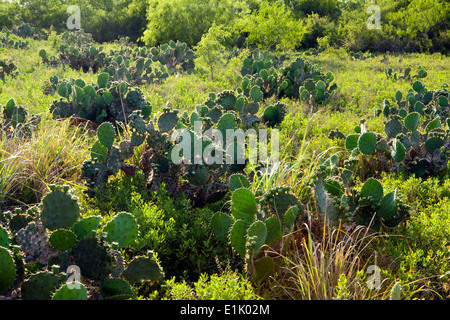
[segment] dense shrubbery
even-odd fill
[[[0,130],[0,293],[14,299],[259,299],[261,294],[269,298],[332,299],[448,297],[449,287],[448,239],[450,127],[448,76],[434,59],[447,60],[441,55],[418,55],[405,64],[368,51],[405,50],[439,50],[444,42],[447,10],[439,1],[381,1],[382,30],[366,30],[366,3],[362,1],[224,1],[217,3],[207,0],[74,2],[83,6],[82,14],[97,13],[83,26],[87,32],[49,32],[49,40],[35,32],[66,15],[58,0],[18,2],[23,10],[3,20],[8,29],[0,34],[0,52],[7,55],[0,60],[0,97],[17,94],[1,106]],[[281,162],[273,163],[264,156],[263,140],[256,145],[250,136],[269,133],[270,146],[281,128]],[[368,276],[364,269],[374,261],[390,279],[375,291],[364,285]],[[82,268],[77,290],[70,289],[71,264]],[[251,133],[247,138],[222,139],[230,131]],[[0,17],[16,8],[17,3],[1,3]],[[419,9],[426,19],[409,20],[409,14]],[[96,42],[119,37],[118,30],[125,35],[112,43]],[[226,153],[233,147],[234,162],[229,162]],[[139,38],[154,47],[136,46]],[[256,150],[260,148],[259,161],[254,162]],[[410,61],[426,66],[415,69]],[[353,111],[364,114],[359,122]],[[317,115],[319,125],[309,126]],[[20,18],[30,23],[16,23]]]
[[[318,40],[322,39],[321,45],[342,46],[353,51],[433,51],[448,52],[449,7],[444,0],[393,1],[383,0],[373,4],[380,8],[381,29],[369,29],[366,24],[374,11],[367,11],[371,3],[362,0],[344,2],[333,0],[312,1],[308,0],[266,0],[261,2],[250,0],[212,2],[208,0],[147,1],[143,0],[100,1],[93,3],[83,0],[75,0],[70,5],[77,5],[81,8],[82,28],[93,35],[98,42],[115,40],[120,36],[127,36],[133,41],[141,40],[151,46],[166,43],[170,40],[185,42],[191,47],[197,44],[213,25],[224,27],[236,35],[230,46],[261,46],[265,48],[310,48],[319,46]],[[38,29],[54,27],[58,32],[66,29],[65,22],[68,17],[65,6],[58,0],[47,1],[35,0],[16,3],[3,1],[0,6],[1,26],[10,28],[20,23],[25,22]]]

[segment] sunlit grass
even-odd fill
[[[89,155],[89,148],[88,137],[80,128],[70,125],[69,121],[59,121],[44,119],[30,137],[15,136],[10,139],[3,135],[0,141],[0,202],[2,206],[9,205],[29,204],[38,202],[49,184],[75,184],[79,182],[81,164]]]

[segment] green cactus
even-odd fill
[[[262,247],[266,242],[267,232],[266,224],[261,221],[255,221],[247,228],[246,239],[246,250],[251,257],[255,257],[259,252]]]
[[[107,278],[102,282],[101,291],[101,295],[103,299],[108,300],[119,300],[128,299],[133,296],[133,291],[128,281],[120,278]]]
[[[277,103],[273,105],[266,108],[264,112],[263,119],[263,123],[267,123],[268,126],[271,127],[278,125],[282,123],[285,117],[286,112],[286,108],[285,104],[281,103]]]
[[[402,290],[401,286],[399,282],[396,282],[392,288],[390,294],[390,300],[401,300],[401,294]]]
[[[155,282],[162,279],[164,277],[164,273],[161,267],[156,259],[154,258],[151,252],[146,256],[139,256],[134,258],[128,265],[123,274],[123,277],[127,280],[131,282],[135,282],[143,280],[148,280],[152,282]]]
[[[380,182],[377,180],[373,178],[369,178],[364,184],[361,189],[361,196],[364,197],[368,198],[369,197],[373,198],[375,202],[380,202],[383,196],[383,188]]]
[[[358,147],[360,151],[364,154],[371,154],[375,152],[375,150],[377,142],[377,137],[375,133],[371,132],[367,132],[362,134],[361,134],[358,139]]]
[[[50,235],[49,241],[52,246],[59,251],[65,251],[70,249],[74,247],[76,243],[77,239],[76,235],[72,231],[64,229],[59,229],[55,231]]]
[[[406,150],[404,145],[405,144],[400,141],[401,140],[395,139],[394,140],[392,143],[392,151],[391,149],[392,159],[396,162],[402,162],[405,158],[406,154]]]
[[[230,176],[229,185],[231,191],[235,191],[236,189],[243,188],[248,188],[250,187],[250,183],[249,182],[245,176],[241,174],[234,174]]]
[[[234,92],[235,91],[227,90],[218,94],[216,100],[217,98],[216,103],[220,105],[223,109],[228,110],[234,110],[236,106],[237,98]]]
[[[61,276],[47,271],[42,271],[34,274],[30,276],[27,280],[22,283],[21,288],[21,298],[24,300],[51,300],[55,291],[62,286],[63,280]]]
[[[71,228],[73,232],[77,237],[79,239],[91,236],[98,228],[100,224],[102,217],[100,216],[90,216],[92,217],[87,217],[80,220]]]
[[[135,242],[138,237],[138,225],[133,215],[129,213],[125,212],[121,212],[116,214],[112,220],[104,227],[103,232],[107,233],[106,241],[110,243],[116,242],[119,248],[123,248],[127,247]]]
[[[9,248],[11,242],[10,235],[7,229],[3,228],[0,224],[0,247]]]
[[[264,257],[255,262],[254,267],[254,271],[251,279],[253,283],[259,283],[263,282],[269,277],[275,273],[275,264],[274,260],[270,257]]]
[[[10,251],[4,247],[0,247],[0,271],[1,269],[0,276],[0,293],[3,293],[10,289],[14,282],[17,276],[16,272],[16,268],[13,257]]]
[[[171,130],[177,125],[179,118],[176,112],[165,112],[159,117],[158,122],[158,127],[161,132],[167,132]]]
[[[246,240],[247,230],[249,226],[248,222],[241,220],[236,220],[230,230],[230,231],[229,237],[230,243],[236,252],[243,258],[245,257],[246,253]]]
[[[42,222],[48,229],[53,230],[61,228],[69,228],[73,226],[80,216],[80,210],[77,198],[71,194],[71,191],[67,191],[67,188],[58,186],[44,197],[42,201],[43,207],[41,213],[41,218]]]
[[[87,289],[82,283],[78,282],[74,282],[70,283],[67,283],[61,286],[54,294],[52,298],[52,300],[78,300],[76,301],[84,300],[88,300],[88,294]]]
[[[254,217],[257,212],[257,205],[255,197],[253,193],[249,190],[245,188],[241,188],[234,191],[232,195],[232,202],[233,208],[247,217],[245,221],[253,221]]]
[[[82,271],[83,276],[93,280],[101,280],[107,277],[115,268],[115,258],[110,248],[100,240],[93,236],[89,237],[83,238],[78,241],[72,250],[74,264],[76,264]]]
[[[267,233],[266,235],[265,244],[269,245],[273,245],[281,239],[283,235],[283,231],[281,222],[278,218],[274,217],[270,217],[263,221],[265,222],[264,223],[266,228]]]
[[[105,147],[108,149],[111,149],[114,143],[115,137],[115,131],[114,126],[110,123],[105,122],[100,125],[97,130],[97,135],[99,140],[103,145]]]

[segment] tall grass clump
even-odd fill
[[[72,185],[78,181],[82,160],[88,156],[89,148],[88,135],[82,134],[83,129],[70,125],[70,121],[43,120],[30,135],[14,135],[8,138],[3,133],[0,140],[0,204],[2,208],[15,205],[31,204],[38,202],[49,184],[63,183]]]

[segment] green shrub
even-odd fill
[[[250,283],[240,275],[231,271],[223,271],[220,275],[216,274],[209,276],[205,274],[201,275],[198,281],[191,286],[184,281],[179,283],[175,282],[175,278],[166,281],[166,291],[164,299],[173,300],[257,300],[258,297]]]
[[[192,208],[191,203],[182,197],[174,200],[163,186],[152,197],[152,202],[146,201],[146,197],[135,193],[131,195],[128,209],[135,217],[140,227],[140,236],[136,243],[137,251],[144,251],[150,248],[156,252],[161,260],[166,274],[170,277],[189,279],[194,282],[202,273],[210,273],[217,272],[215,258],[222,262],[233,261],[231,248],[224,246],[214,237],[210,236],[209,222],[215,210],[207,208]]]

